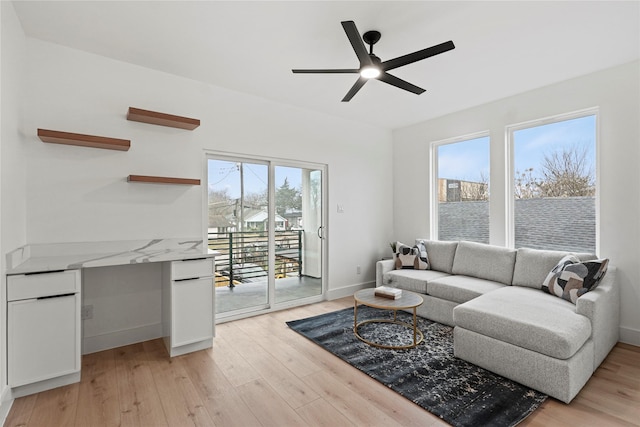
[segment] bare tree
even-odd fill
[[[460,181],[460,192],[461,200],[466,201],[484,201],[488,200],[489,192],[488,177],[481,171],[479,181],[471,182],[473,181]]]
[[[209,188],[208,195],[209,205],[223,205],[232,203],[232,199],[228,193],[228,189],[215,189]]]
[[[516,171],[515,174],[515,183],[514,189],[516,199],[526,199],[531,198],[540,197],[540,182],[536,180],[533,174],[534,168],[530,167],[532,168],[525,169],[524,172]]]
[[[589,166],[587,162],[587,152],[586,147],[573,146],[573,147],[563,149],[544,156],[544,160],[542,166],[542,181],[540,184],[540,192],[542,197],[566,197],[593,196],[595,193],[595,186],[594,173]]]
[[[534,168],[529,168],[515,173],[514,188],[515,197],[519,199],[542,197],[570,197],[591,196],[595,195],[595,184],[594,173],[587,161],[587,147],[571,146],[544,155],[539,178],[534,175]]]
[[[268,191],[265,187],[262,191],[245,194],[244,204],[245,208],[260,209],[266,207],[268,204]]]

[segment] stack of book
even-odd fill
[[[390,299],[397,299],[401,297],[402,295],[402,290],[400,289],[385,286],[382,286],[375,288],[374,294],[375,296],[382,297]]]

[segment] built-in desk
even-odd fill
[[[158,298],[162,303],[151,305],[161,311],[161,327],[151,335],[140,340],[163,337],[170,357],[211,347],[214,334],[214,259],[217,253],[203,246],[203,240],[191,239],[170,239],[26,245],[7,254],[7,347],[8,381],[14,398],[79,381],[83,340],[81,314],[84,298],[82,289],[90,285],[93,270],[103,271],[103,275],[120,275],[119,287],[103,290],[115,297],[127,287],[127,275],[156,263],[159,268]],[[129,266],[124,272],[103,268]]]

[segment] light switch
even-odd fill
[[[337,207],[337,213],[344,213],[344,206],[342,204],[338,204]]]

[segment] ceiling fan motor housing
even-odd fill
[[[363,37],[364,42],[372,46],[372,45],[376,43],[380,40],[382,34],[378,31],[372,30],[364,33],[362,37]]]

